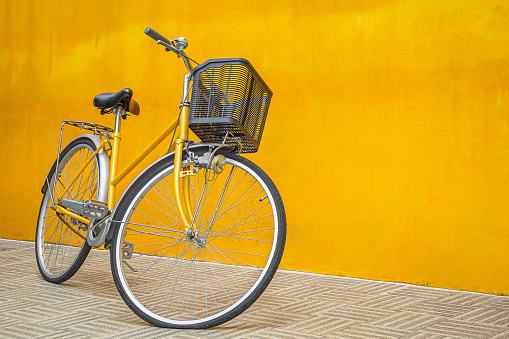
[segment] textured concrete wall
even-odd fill
[[[306,1],[215,2],[121,1],[3,1],[0,8],[1,62],[0,160],[1,164],[0,237],[33,241],[43,179],[56,155],[60,123],[65,119],[91,121],[112,126],[111,117],[102,117],[92,106],[92,98],[99,93],[131,87],[143,113],[126,121],[123,126],[121,169],[156,135],[178,110],[184,68],[181,61],[166,53],[142,32],[147,25],[172,38],[183,36],[191,42],[187,52],[198,61],[220,57],[243,57],[250,60],[275,93],[259,153],[250,157],[270,174],[282,193],[288,216],[288,240],[282,268],[495,293],[509,293],[509,121],[509,3],[504,0],[476,1],[472,0]]]

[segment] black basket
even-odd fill
[[[225,143],[234,146],[243,153],[253,153],[258,151],[272,95],[271,91],[252,66],[247,60],[239,58],[229,59],[212,59],[205,62],[196,67],[193,72],[193,88],[191,100],[189,120],[189,127],[203,142],[222,143],[227,133],[229,133]]]

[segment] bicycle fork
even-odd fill
[[[189,109],[190,103],[188,99],[189,87],[190,89],[191,72],[184,77],[182,108],[180,126],[180,136],[176,141],[174,163],[174,187],[177,207],[184,223],[186,232],[192,229],[192,226],[190,222],[192,213],[191,211],[189,185],[190,187],[189,176],[184,174],[181,168],[182,164],[183,151],[184,145],[188,138],[189,131],[188,127],[189,113]],[[180,189],[181,185],[181,177],[182,179],[182,190]]]

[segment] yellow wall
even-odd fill
[[[121,168],[157,134],[178,108],[184,67],[179,60],[166,53],[142,32],[147,25],[172,38],[184,35],[190,43],[188,53],[196,60],[221,57],[243,57],[250,60],[275,93],[259,154],[251,156],[274,180],[282,194],[288,214],[288,241],[281,268],[503,294],[509,294],[509,3],[505,0],[386,0],[224,2],[154,1],[2,1],[0,8],[0,101],[2,106],[0,114],[0,237],[33,241],[43,179],[56,155],[60,123],[65,119],[83,120],[112,125],[111,117],[100,117],[91,100],[98,93],[132,87],[143,113],[124,122]]]

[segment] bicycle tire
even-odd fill
[[[86,239],[87,226],[66,215],[59,215],[50,207],[55,204],[54,191],[62,192],[64,184],[62,182],[70,183],[81,167],[97,148],[97,144],[93,142],[91,137],[83,136],[75,139],[68,144],[60,154],[57,175],[53,171],[41,203],[36,230],[35,247],[37,265],[42,276],[46,280],[53,283],[61,283],[69,279],[79,270],[86,258],[91,248]],[[100,161],[97,155],[94,163],[81,173],[79,178],[64,197],[68,199],[79,200],[93,199],[98,200],[104,200],[103,195],[105,182],[99,179],[100,166],[105,166],[104,161]],[[72,231],[65,223],[71,226],[76,232]],[[59,181],[63,185],[58,185]]]
[[[263,293],[277,270],[283,253],[286,236],[286,218],[282,199],[273,182],[258,166],[246,159],[231,153],[222,153],[226,158],[226,169],[211,182],[203,204],[199,204],[200,173],[206,170],[201,168],[192,181],[192,212],[199,205],[197,216],[201,213],[195,237],[191,240],[183,231],[183,225],[170,202],[173,173],[173,157],[169,156],[155,163],[135,180],[119,203],[112,220],[114,231],[110,256],[113,277],[117,288],[127,306],[142,319],[156,326],[185,329],[200,329],[214,327],[229,321],[243,312]],[[215,182],[224,183],[222,194],[212,192]],[[211,217],[212,210],[216,210],[216,218]],[[227,273],[221,279],[216,273]],[[201,287],[203,291],[196,293],[196,287]],[[191,275],[193,275],[193,288],[191,292]],[[202,237],[201,243],[192,240]],[[129,259],[129,253],[123,251],[132,248]],[[190,273],[192,263],[194,273]],[[204,206],[210,201],[210,207]],[[185,275],[186,283],[181,278]]]

